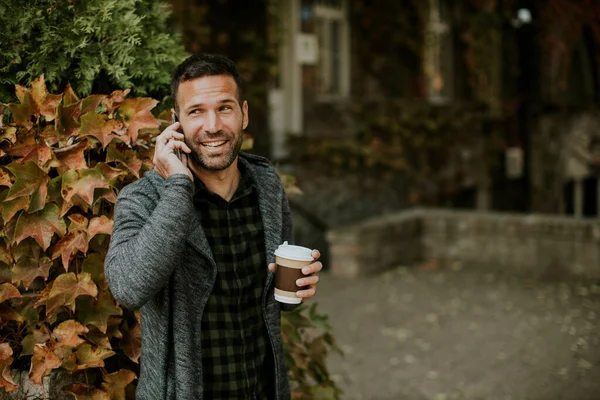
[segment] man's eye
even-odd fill
[[[230,106],[223,106],[219,109],[222,111],[228,111],[232,110],[232,107]]]
[[[191,115],[196,114],[200,114],[201,112],[201,110],[191,110],[189,114]]]

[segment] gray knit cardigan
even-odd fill
[[[105,275],[112,294],[120,304],[132,309],[140,309],[142,338],[141,369],[136,395],[136,399],[203,400],[202,363],[200,329],[203,311],[216,278],[216,266],[201,224],[211,221],[199,221],[192,202],[194,182],[182,173],[164,179],[154,171],[150,171],[141,179],[127,186],[120,192],[115,208],[114,227],[105,264]],[[267,263],[274,262],[274,250],[285,240],[291,240],[291,216],[287,199],[281,181],[270,162],[264,158],[240,152],[239,162],[244,163],[258,187],[259,207],[264,227]],[[290,391],[280,333],[280,307],[273,297],[273,274],[269,272],[263,293],[262,308],[275,361],[275,392],[277,400],[290,399]]]

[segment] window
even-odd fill
[[[349,37],[346,4],[346,0],[315,0],[314,4],[315,30],[319,47],[317,86],[320,100],[333,100],[347,97],[349,93]]]
[[[427,34],[425,40],[424,58],[427,89],[427,96],[430,101],[434,103],[444,103],[452,99],[453,93],[453,81],[452,77],[453,73],[453,53],[452,38],[449,19],[450,19],[450,11],[446,0],[429,0],[429,14]]]

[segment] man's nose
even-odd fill
[[[216,112],[211,111],[207,113],[207,116],[205,121],[204,126],[205,131],[212,133],[213,133],[217,132],[221,130],[221,122],[220,118]]]

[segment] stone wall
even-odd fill
[[[415,209],[368,220],[362,223],[329,231],[327,237],[329,242],[331,270],[334,275],[352,277],[371,274],[401,265],[414,265],[434,260],[441,266],[459,263],[538,279],[567,278],[600,280],[600,221],[540,215],[526,215],[427,209]]]

